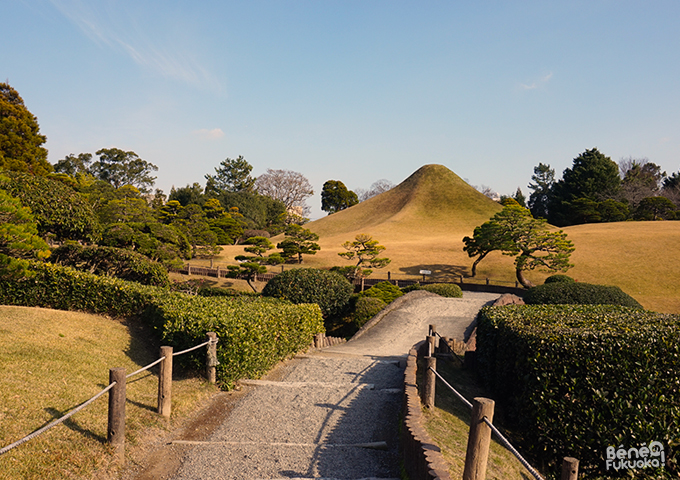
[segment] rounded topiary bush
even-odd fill
[[[633,298],[615,286],[595,285],[583,283],[576,283],[554,282],[530,288],[523,297],[526,304],[601,304],[618,305],[637,308],[643,307]]]
[[[353,316],[353,321],[356,327],[360,328],[367,322],[376,315],[384,308],[388,305],[385,302],[379,298],[373,297],[366,297],[364,296],[357,299]]]
[[[440,283],[436,284],[423,285],[421,289],[429,292],[434,293],[443,297],[458,298],[462,298],[463,294],[461,288],[457,285],[453,284]]]
[[[388,304],[404,294],[398,287],[386,281],[378,282],[377,284],[361,293],[361,296],[365,296],[377,298]]]
[[[315,303],[319,305],[325,318],[341,311],[348,302],[354,287],[341,275],[324,270],[309,268],[287,270],[277,275],[269,281],[262,291],[261,295],[285,299],[297,304],[306,303]]]
[[[576,283],[575,280],[567,275],[561,274],[557,274],[548,277],[545,279],[544,284],[557,283]]]

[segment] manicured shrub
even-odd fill
[[[393,301],[404,294],[398,287],[389,282],[385,281],[384,282],[380,282],[368,289],[362,292],[360,296],[364,296],[378,298],[387,304],[391,303]]]
[[[456,298],[462,298],[463,294],[461,289],[458,285],[452,284],[448,284],[441,283],[437,284],[431,284],[422,286],[422,289],[429,292],[434,293],[443,297]]]
[[[556,274],[551,276],[550,276],[545,279],[544,284],[555,283],[575,283],[574,279],[566,275],[560,274]]]
[[[170,282],[167,271],[161,264],[154,262],[145,256],[129,250],[112,247],[88,246],[83,246],[74,243],[70,243],[61,246],[54,250],[49,258],[49,261],[99,275],[112,276],[126,280],[154,286],[168,286]]]
[[[217,354],[218,358],[217,375],[221,385],[229,389],[238,379],[259,377],[280,361],[309,346],[315,334],[324,331],[322,316],[319,307],[313,304],[295,305],[287,301],[273,298],[210,298],[172,293],[159,298],[146,313],[148,320],[161,331],[164,343],[174,346],[178,350],[202,343],[210,330],[218,335]],[[202,368],[205,364],[205,351],[201,349],[192,357],[196,366]]]
[[[404,287],[400,287],[400,290],[405,294],[411,292],[411,291],[422,290],[422,285],[418,282]]]
[[[286,299],[295,304],[308,303],[316,303],[320,307],[324,317],[330,316],[340,312],[348,302],[353,290],[352,285],[343,277],[335,273],[324,270],[309,268],[293,269],[282,272],[269,281],[262,291],[262,296]]]
[[[554,282],[530,288],[523,297],[526,304],[598,304],[619,305],[638,308],[643,308],[635,299],[628,295],[619,288],[615,286],[595,285],[582,283]]]
[[[379,298],[373,297],[360,296],[356,301],[356,302],[352,316],[354,325],[358,328],[360,328],[388,305],[385,302]]]
[[[680,442],[680,410],[677,399],[680,382],[680,316],[661,314],[640,309],[608,305],[512,305],[500,307],[485,307],[479,312],[477,331],[477,361],[480,376],[495,398],[503,402],[508,424],[523,441],[522,447],[534,460],[550,466],[550,474],[559,478],[558,470],[565,453],[578,458],[585,479],[605,473],[605,450],[609,446],[639,447],[642,443],[661,442],[666,450],[666,469],[675,477],[679,472],[680,451],[672,447]],[[660,472],[648,468],[637,471],[639,478],[656,478]]]

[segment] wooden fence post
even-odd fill
[[[424,380],[425,380],[423,389],[424,403],[426,407],[432,409],[435,405],[435,391],[436,375],[432,370],[436,371],[436,357],[430,356],[425,358],[426,362],[426,368]]]
[[[426,356],[430,357],[434,355],[435,353],[435,337],[431,335],[426,336],[427,344],[427,351],[428,355]]]
[[[125,368],[114,368],[109,370],[109,384],[116,382],[109,392],[108,426],[107,433],[107,440],[115,449],[115,454],[119,463],[124,462],[125,444],[125,414],[126,392],[126,377]]]
[[[483,420],[484,416],[491,422],[493,421],[494,407],[495,404],[493,400],[481,397],[478,397],[473,400],[473,406],[466,454],[465,465],[463,475],[463,480],[484,480],[486,476],[487,463],[492,430]]]
[[[214,332],[207,332],[207,339],[212,342],[207,345],[207,359],[206,376],[208,380],[211,384],[216,384],[216,367],[219,363],[217,360],[216,346],[217,340],[217,334]]]
[[[169,346],[160,346],[160,357],[164,357],[164,360],[160,363],[160,367],[158,389],[158,397],[157,412],[168,419],[171,415],[172,380],[173,360],[173,347]]]
[[[562,467],[561,480],[577,480],[578,476],[578,472],[579,460],[572,457],[564,457]]]

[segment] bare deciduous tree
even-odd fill
[[[387,191],[395,187],[394,183],[386,179],[380,179],[373,183],[368,190],[358,189],[355,192],[358,196],[360,202],[362,202]]]
[[[309,215],[310,207],[306,205],[305,200],[313,194],[313,189],[307,178],[300,173],[288,170],[281,170],[267,169],[266,173],[259,176],[255,183],[255,188],[257,192],[261,194],[283,202],[288,210],[290,211],[297,207],[296,212],[301,210],[303,216]]]

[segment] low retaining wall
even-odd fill
[[[451,480],[448,470],[448,466],[443,457],[440,449],[433,441],[425,429],[420,397],[418,391],[416,380],[418,351],[426,342],[422,341],[412,347],[408,355],[404,378],[403,424],[401,434],[401,453],[405,469],[411,480]]]

